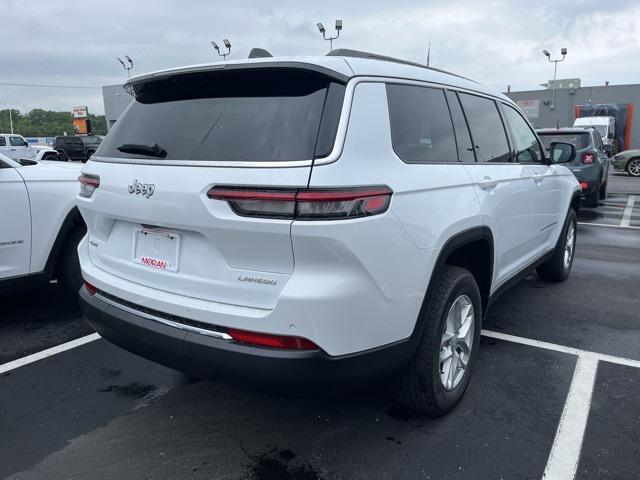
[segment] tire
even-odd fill
[[[47,161],[56,161],[60,160],[60,156],[57,154],[52,152],[48,152],[43,155],[42,160]]]
[[[440,416],[450,411],[458,404],[468,385],[477,356],[481,332],[482,314],[480,293],[473,275],[465,269],[454,266],[446,266],[430,298],[424,315],[421,335],[415,356],[405,369],[390,385],[391,394],[398,403],[412,410],[434,416]],[[466,343],[457,333],[452,336],[445,342],[444,334],[452,331],[452,323],[446,321],[449,314],[459,312],[458,319],[462,326],[470,317],[463,315],[466,309],[472,316],[467,329]],[[451,368],[455,361],[460,368],[464,357],[467,362],[466,367],[461,370]],[[446,375],[447,371],[457,373],[455,377]],[[441,357],[450,354],[443,362]],[[455,327],[452,332],[460,332]]]
[[[568,213],[558,241],[554,250],[551,258],[544,263],[538,266],[536,270],[539,277],[543,280],[557,282],[562,282],[566,280],[570,273],[575,253],[577,225],[577,216],[575,211],[572,207]],[[571,246],[567,247],[569,241]],[[569,235],[570,231],[573,234]]]
[[[600,188],[596,189],[592,192],[586,195],[584,201],[585,206],[589,208],[594,208],[598,207],[599,201],[599,192]]]
[[[86,228],[83,224],[81,227],[77,227],[69,233],[61,250],[58,262],[58,279],[62,286],[65,295],[69,298],[77,298],[79,290],[83,283],[80,267],[77,249],[79,243],[86,233]]]
[[[607,196],[607,190],[608,182],[604,182],[606,183],[602,184],[599,190],[599,199],[601,200],[605,200]]]
[[[640,158],[633,158],[627,163],[626,168],[627,173],[631,176],[636,177],[640,177]]]

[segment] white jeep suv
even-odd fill
[[[399,60],[340,49],[327,57],[257,59],[180,68],[134,77],[127,85],[135,98],[83,170],[78,206],[89,228],[78,249],[85,284],[80,300],[86,319],[103,337],[137,354],[197,376],[269,385],[326,388],[389,379],[398,402],[436,416],[452,409],[466,389],[477,354],[483,318],[492,301],[508,285],[536,266],[542,279],[566,280],[572,265],[580,187],[572,173],[560,164],[576,154],[573,145],[553,144],[550,159],[524,116],[511,100],[465,78]]]
[[[77,180],[83,164],[54,161],[13,160],[0,153],[0,294],[14,293],[44,284],[53,279],[60,280],[65,292],[76,298],[82,282],[77,255],[77,245],[87,230],[76,206]]]

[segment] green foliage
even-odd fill
[[[12,113],[14,133],[22,135],[26,137],[50,137],[62,135],[66,132],[71,136],[74,132],[72,121],[72,114],[69,112],[49,111],[40,109],[35,109],[25,114],[21,113],[13,108]],[[107,132],[105,116],[89,114],[93,133],[97,135],[105,135]],[[7,133],[11,132],[10,128],[9,109],[0,110],[0,132]]]

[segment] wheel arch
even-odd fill
[[[478,226],[460,232],[450,237],[444,244],[439,253],[431,273],[429,282],[412,337],[419,338],[422,331],[422,320],[431,297],[443,272],[446,265],[460,266],[469,270],[476,280],[481,294],[483,318],[488,307],[494,268],[494,241],[493,234],[490,228],[486,226]]]
[[[67,214],[61,225],[46,262],[44,272],[49,279],[54,277],[56,275],[62,250],[65,243],[71,232],[78,228],[86,228],[85,223],[77,207],[75,205]]]

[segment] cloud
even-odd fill
[[[16,2],[0,0],[0,9],[8,20],[0,31],[0,66],[0,83],[24,83],[90,86],[96,89],[65,89],[0,86],[0,109],[10,104],[23,111],[36,107],[70,110],[74,105],[89,105],[90,111],[100,113],[103,109],[100,86],[126,81],[126,73],[114,58],[128,54],[135,60],[135,73],[219,59],[208,42],[229,38],[233,45],[231,58],[243,58],[254,45],[266,48],[276,55],[324,55],[328,49],[314,26],[319,20],[332,30],[334,18],[344,19],[344,30],[334,47],[354,48],[425,62],[427,42],[431,40],[433,65],[465,75],[503,90],[510,84],[514,90],[538,88],[552,76],[554,70],[541,53],[542,48],[558,53],[561,46],[570,49],[566,61],[559,65],[559,78],[580,77],[585,85],[635,82],[640,73],[640,63],[633,61],[640,50],[640,5],[635,1],[575,0],[569,3],[546,0],[535,2],[496,0],[481,2],[466,0],[433,1],[327,0],[321,3],[298,0],[267,1],[263,0],[229,2],[160,0],[115,0],[78,3],[70,0]]]

